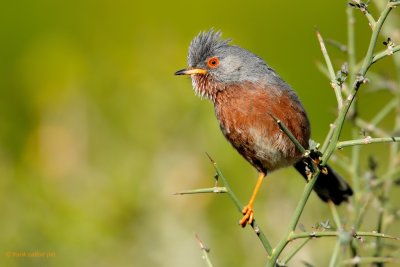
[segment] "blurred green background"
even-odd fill
[[[307,110],[313,127],[313,138],[322,141],[335,115],[335,97],[327,79],[317,70],[315,62],[323,61],[313,27],[318,27],[324,37],[346,42],[346,1],[245,1],[78,1],[6,1],[1,4],[0,21],[0,266],[205,266],[194,236],[196,232],[211,249],[211,256],[216,266],[263,266],[265,259],[263,248],[251,230],[238,228],[237,221],[241,217],[225,195],[173,196],[174,191],[213,186],[213,169],[204,152],[210,153],[243,201],[248,199],[257,177],[255,170],[236,153],[224,139],[214,117],[212,105],[195,97],[188,78],[173,76],[175,71],[186,66],[187,48],[192,38],[200,31],[212,28],[223,30],[223,36],[263,57],[297,91]],[[281,237],[305,183],[292,169],[274,172],[264,185],[255,206],[258,221],[274,244]],[[334,240],[314,240],[296,257],[294,266],[302,260],[313,261],[318,267],[327,262]],[[327,207],[313,195],[301,222],[307,227],[330,216]],[[370,118],[389,97],[383,92],[379,98],[366,96],[359,104],[370,108],[361,114]],[[364,17],[357,14],[357,47],[364,52],[369,36],[369,29]],[[53,252],[51,257],[10,257],[8,252]],[[384,146],[373,146],[373,153],[383,156],[388,148]],[[342,55],[331,47],[331,53],[334,58]],[[326,245],[326,250],[315,253],[314,249]],[[336,67],[341,61],[335,60]]]

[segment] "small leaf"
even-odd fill
[[[324,222],[320,222],[320,226],[324,228],[325,229],[330,229],[331,228],[329,219],[328,219]]]

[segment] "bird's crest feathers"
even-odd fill
[[[213,29],[201,32],[191,41],[188,54],[188,67],[194,67],[202,61],[211,56],[215,50],[219,48],[224,46],[228,46],[231,39],[222,40],[220,39],[221,35],[221,31],[215,31]]]

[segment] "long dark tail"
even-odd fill
[[[314,186],[314,190],[321,199],[326,202],[330,200],[337,205],[344,201],[348,201],[349,197],[354,194],[349,184],[338,174],[331,168],[327,164],[327,175],[321,172],[319,175],[315,185]],[[307,168],[307,164],[303,159],[295,164],[296,169],[307,181],[307,174],[306,176]]]

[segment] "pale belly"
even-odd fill
[[[220,125],[221,129],[224,135],[237,151],[251,163],[255,167],[260,171],[266,172],[270,172],[283,167],[290,166],[297,162],[301,158],[301,154],[294,152],[294,146],[284,133],[277,129],[279,131],[271,131],[264,126],[263,130],[261,130],[252,126],[247,127],[244,125],[232,128],[227,125]],[[271,124],[271,128],[276,125]],[[272,132],[275,134],[268,134]]]

